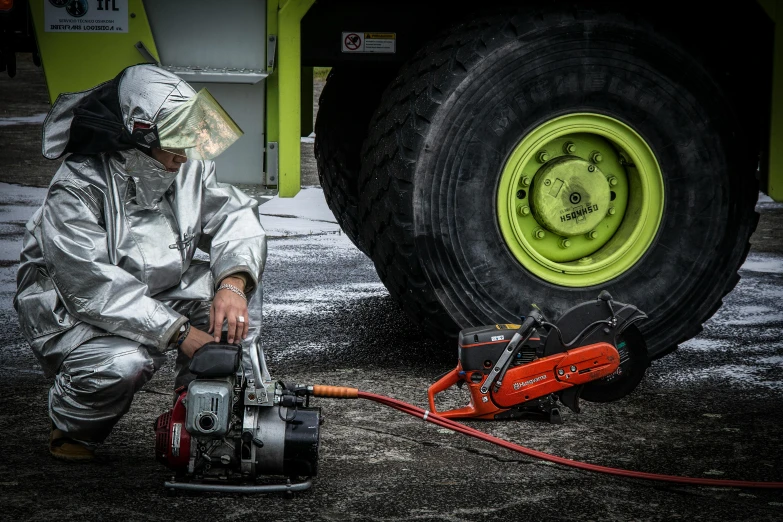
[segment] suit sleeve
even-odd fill
[[[148,295],[147,285],[110,261],[108,251],[108,238],[100,216],[99,206],[89,191],[75,183],[65,181],[51,186],[42,211],[41,227],[43,254],[47,269],[68,312],[80,320],[99,327],[114,334],[156,347],[160,352],[165,350],[171,338],[188,319]]]
[[[203,181],[202,204],[202,232],[211,238],[210,255],[211,270],[217,287],[224,278],[230,275],[244,273],[249,280],[246,289],[247,294],[252,293],[257,287],[265,266],[267,251],[266,233],[260,223],[258,212],[258,202],[232,186],[220,184],[216,181],[214,163],[208,162],[207,174]]]

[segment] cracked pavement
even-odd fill
[[[171,474],[154,460],[152,422],[169,407],[174,364],[171,360],[139,394],[102,449],[98,462],[78,466],[52,460],[47,453],[47,396],[49,384],[20,334],[11,302],[24,223],[41,200],[57,164],[39,158],[40,122],[23,119],[47,111],[41,73],[27,64],[15,80],[0,79],[0,181],[18,184],[0,183],[0,318],[5,326],[0,332],[0,428],[4,450],[0,465],[0,518],[11,520],[161,520],[226,519],[377,521],[552,520],[652,521],[685,520],[783,520],[783,494],[771,491],[677,486],[603,476],[535,460],[434,426],[371,402],[316,399],[324,414],[318,475],[311,490],[293,497],[207,494],[167,497],[162,484]],[[741,281],[699,336],[652,365],[644,383],[629,397],[611,404],[583,403],[583,413],[563,412],[564,424],[552,425],[537,421],[469,422],[474,428],[536,449],[572,459],[642,471],[703,477],[768,481],[783,481],[783,405],[783,206],[762,196],[757,208],[762,216]],[[435,343],[410,324],[378,280],[371,262],[342,235],[325,205],[320,187],[309,187],[293,200],[271,199],[260,207],[261,219],[270,234],[268,267],[265,273],[264,340],[270,370],[276,379],[349,386],[388,395],[425,408],[427,386],[456,363],[456,346]],[[442,398],[444,408],[462,405],[466,395],[457,391]]]

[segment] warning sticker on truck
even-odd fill
[[[396,33],[360,32],[342,32],[342,52],[347,53],[396,53]]]

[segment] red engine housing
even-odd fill
[[[183,392],[178,397],[173,408],[159,416],[155,424],[156,440],[156,459],[172,469],[182,469],[187,468],[190,457],[191,438],[185,427],[186,411],[184,401],[188,393]]]

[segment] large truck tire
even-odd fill
[[[757,157],[721,88],[697,59],[660,32],[622,16],[573,9],[490,17],[463,24],[419,51],[403,68],[384,94],[363,149],[360,214],[364,244],[383,282],[411,317],[436,335],[453,335],[463,327],[516,321],[535,303],[553,320],[572,305],[609,291],[617,301],[634,304],[650,316],[640,325],[650,360],[662,356],[698,333],[739,279],[737,271],[745,259],[758,218],[754,208],[758,196]],[[621,383],[593,395],[599,400],[617,397]]]
[[[368,124],[379,102],[381,94],[388,83],[393,72],[387,69],[373,69],[349,67],[331,69],[319,99],[319,108],[315,125],[315,140],[314,149],[320,182],[328,205],[345,234],[362,252],[367,253],[362,243],[358,219],[358,178],[361,164],[360,155],[362,143],[366,136]]]

